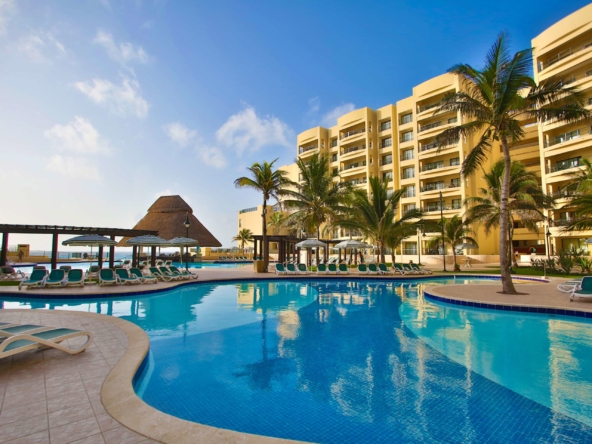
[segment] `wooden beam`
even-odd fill
[[[6,232],[2,234],[2,241],[0,255],[0,266],[5,266],[6,264],[7,255],[8,249],[8,241],[9,233]]]
[[[103,257],[104,249],[103,245],[100,245],[98,248],[98,264],[99,268],[102,268],[103,262]]]
[[[110,246],[109,249],[109,268],[113,269],[114,267],[114,260],[115,246]],[[115,236],[113,235],[109,237],[112,239],[110,240],[115,240]]]
[[[132,267],[137,267],[138,263],[137,265],[137,246],[133,246],[132,249]]]

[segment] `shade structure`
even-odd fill
[[[63,245],[68,246],[86,246],[90,247],[99,246],[116,246],[117,242],[100,235],[82,235],[71,238],[62,242]]]
[[[179,247],[193,247],[200,246],[200,244],[198,240],[189,238],[182,237],[178,237],[168,241],[170,244],[170,246]]]
[[[141,229],[157,231],[160,237],[166,239],[172,239],[178,237],[190,238],[198,241],[201,247],[221,247],[221,244],[194,215],[191,207],[179,196],[160,196],[149,209],[146,215],[135,225],[135,229]],[[121,240],[119,246],[127,246],[126,241],[130,238],[125,238]],[[187,219],[189,222],[189,227],[184,226]]]
[[[589,239],[586,239],[585,243],[588,244],[592,244],[592,238],[587,238]]]
[[[456,246],[457,249],[477,249],[478,247],[479,246],[474,244],[468,243],[463,243]]]
[[[146,247],[151,246],[166,247],[164,248],[173,246],[170,242],[160,237],[152,235],[147,235],[143,236],[138,236],[133,238],[129,238],[125,243],[125,245],[130,246],[137,246]]]
[[[335,245],[335,248],[344,249],[357,249],[368,248],[367,244],[364,243],[356,240],[350,239],[341,242]]]
[[[296,247],[301,248],[309,248],[324,247],[327,245],[321,241],[317,239],[307,239],[305,240],[295,244]]]

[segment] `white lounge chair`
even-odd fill
[[[12,335],[0,343],[0,359],[6,357],[18,354],[25,351],[48,348],[54,348],[70,354],[76,354],[84,351],[91,343],[93,339],[92,332],[62,328],[56,328],[32,333],[24,333]],[[89,339],[80,346],[74,349],[60,345],[60,343],[66,340],[78,337],[85,336]],[[44,327],[36,326],[42,328]]]

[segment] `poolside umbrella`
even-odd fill
[[[477,249],[478,247],[479,246],[471,243],[463,243],[456,246],[457,249]]]
[[[175,238],[170,240],[169,242],[171,246],[180,247],[182,251],[184,246],[185,247],[196,247],[200,245],[199,241],[198,241],[194,239],[183,237],[177,237]],[[186,258],[186,269],[188,272],[188,264],[187,255]]]
[[[130,239],[126,240],[125,244],[131,246],[139,246],[140,248],[145,247],[169,247],[171,246],[170,242],[160,237],[152,235],[145,235],[141,236],[137,236]]]
[[[588,244],[592,244],[592,238],[587,238],[589,239],[586,239],[585,243]]]
[[[92,235],[83,235],[79,236],[63,241],[62,244],[66,246],[82,246],[91,247],[91,259],[92,257],[92,246],[114,246],[118,243],[113,240],[100,235]],[[92,267],[92,258],[90,264]]]
[[[322,242],[317,239],[307,239],[305,240],[295,244],[296,247],[301,248],[306,248],[307,250],[307,256],[310,260],[310,249],[315,248],[322,247],[326,247],[326,244]]]

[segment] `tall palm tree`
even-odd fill
[[[245,244],[253,241],[253,234],[251,230],[246,228],[242,228],[244,229],[239,230],[238,234],[232,238],[232,241],[235,241],[240,243],[242,252],[244,255],[244,252]]]
[[[464,242],[472,243],[477,245],[476,240],[471,236],[475,235],[470,226],[470,221],[466,220],[456,214],[450,219],[443,219],[444,227],[443,233],[444,239],[440,233],[437,237],[431,239],[428,243],[429,248],[439,247],[442,244],[451,246],[453,255],[455,268],[457,267],[456,254],[456,247]]]
[[[246,168],[251,172],[251,177],[244,176],[236,179],[234,183],[237,188],[250,188],[261,192],[263,196],[262,227],[262,234],[264,270],[267,271],[269,256],[269,247],[267,241],[267,225],[266,220],[267,206],[267,202],[273,198],[277,201],[285,192],[286,188],[293,183],[288,179],[286,171],[274,169],[274,165],[277,160],[277,158],[269,164],[266,160],[263,164],[255,163],[250,167]]]
[[[582,168],[572,175],[571,183],[567,187],[569,198],[569,203],[564,206],[564,208],[569,207],[573,208],[575,213],[575,217],[573,222],[564,228],[565,231],[580,231],[592,229],[592,161],[586,158],[581,158],[580,161]]]
[[[509,249],[508,253],[511,260],[513,254],[512,245],[514,230],[514,223],[518,217],[526,229],[538,234],[538,223],[545,219],[543,210],[553,208],[554,204],[552,197],[545,194],[540,187],[536,174],[527,171],[522,162],[512,161],[511,165],[508,210],[510,222],[506,234],[508,238]],[[483,177],[486,186],[478,190],[479,196],[473,196],[466,199],[464,205],[469,207],[465,216],[470,223],[477,222],[481,223],[487,235],[495,228],[500,227],[501,211],[501,190],[505,167],[505,161],[501,158],[487,171],[483,170]]]
[[[315,232],[319,239],[324,225],[324,231],[328,231],[339,216],[346,211],[345,203],[350,189],[344,184],[334,180],[334,175],[330,173],[328,159],[315,153],[308,162],[298,158],[296,162],[299,169],[301,178],[300,182],[294,185],[293,189],[286,190],[282,205],[294,211],[284,218],[284,225],[294,225],[305,227],[307,231]]]
[[[370,186],[370,194],[363,190],[354,190],[352,194],[349,213],[348,217],[341,220],[337,223],[342,227],[357,230],[378,245],[380,260],[383,264],[385,260],[385,253],[384,248],[390,240],[406,231],[415,231],[421,222],[422,212],[417,209],[406,212],[400,219],[396,219],[397,208],[405,190],[395,190],[389,197],[388,180],[370,176],[369,182]]]
[[[532,64],[532,49],[522,50],[511,56],[506,35],[502,32],[486,56],[484,67],[480,70],[466,64],[455,65],[448,71],[461,79],[461,90],[446,96],[435,112],[460,112],[463,117],[461,124],[443,131],[437,138],[440,147],[458,143],[459,139],[475,136],[477,141],[464,160],[462,166],[462,175],[467,176],[476,172],[487,158],[495,142],[501,144],[505,166],[501,189],[500,222],[500,231],[506,233],[508,229],[509,217],[508,209],[511,165],[510,143],[520,140],[525,134],[520,121],[535,118],[539,123],[550,119],[571,123],[591,116],[584,106],[584,96],[574,87],[565,86],[561,79],[550,78],[537,84],[531,76]],[[500,236],[500,259],[503,293],[516,293],[510,274],[511,262],[508,257],[508,236]]]

